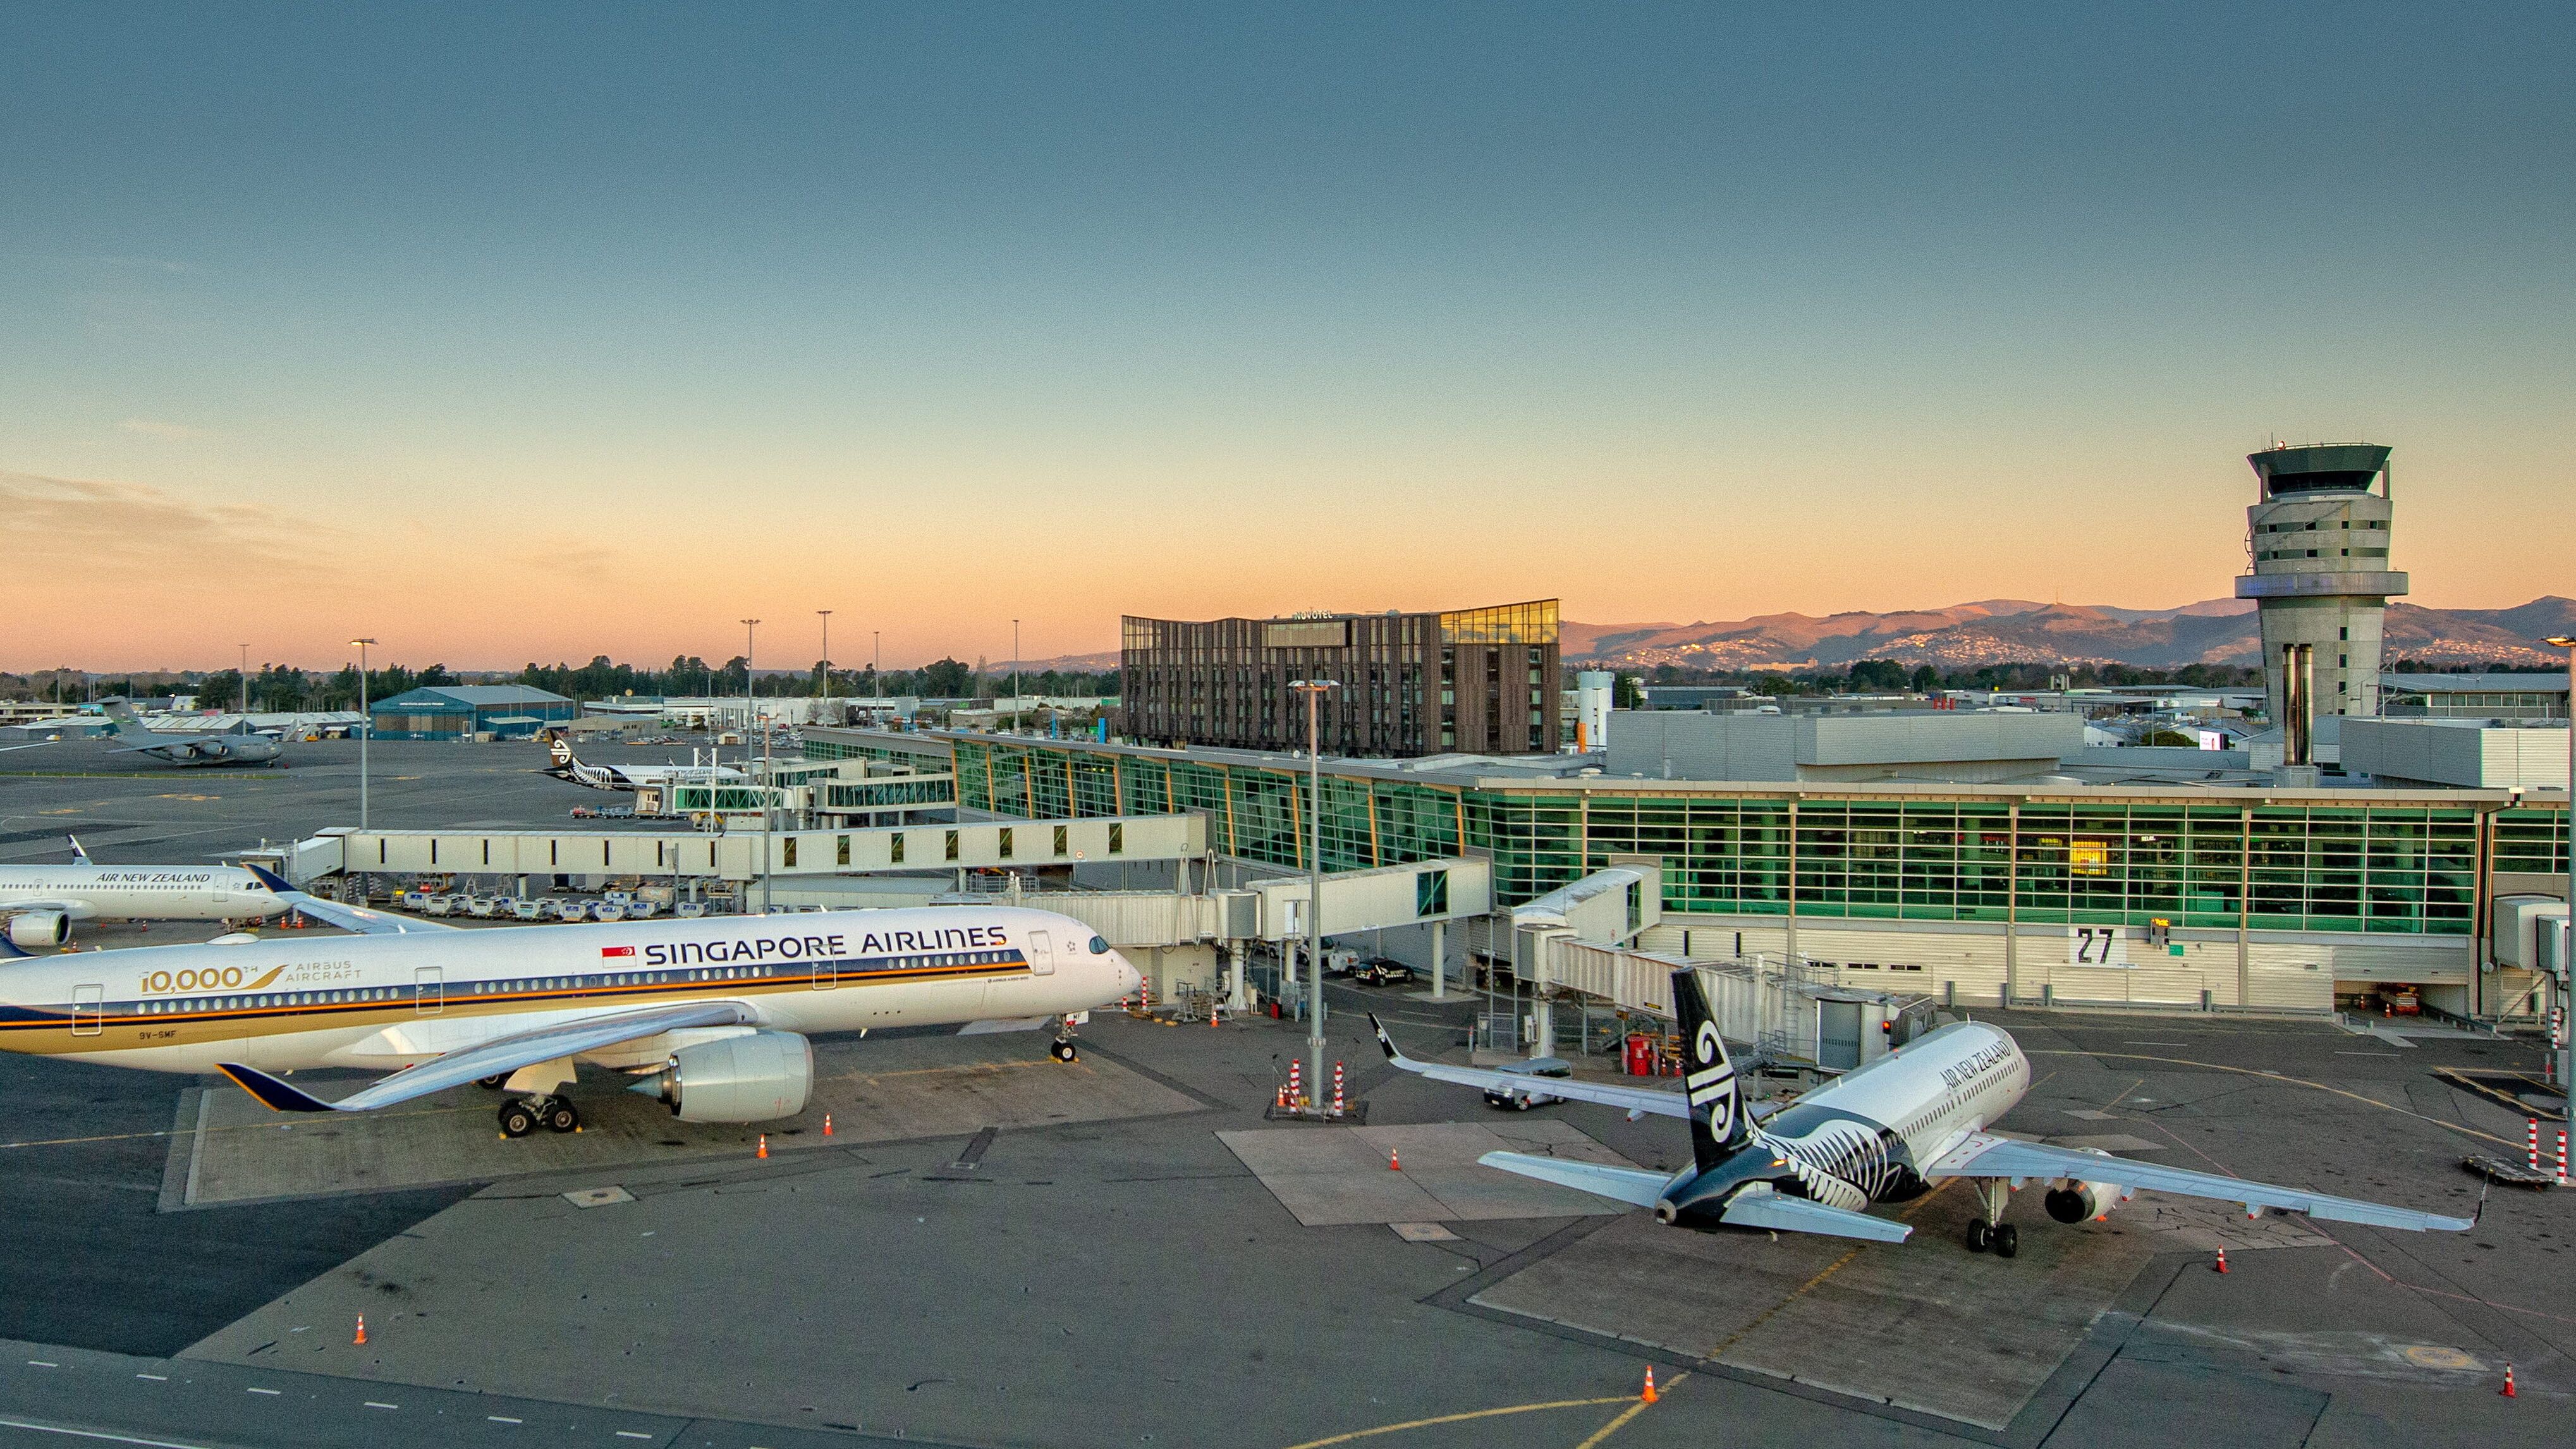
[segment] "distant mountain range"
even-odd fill
[[[2248,666],[2261,662],[2255,610],[2252,602],[2221,598],[2158,611],[2002,599],[1883,614],[1856,611],[1821,617],[1790,613],[1717,623],[1562,624],[1561,652],[1568,661],[1638,667],[1666,664],[1717,670],[1834,668],[1868,657],[1954,670],[2011,664],[2093,663],[2169,669],[2195,664]],[[2549,595],[2513,609],[2444,611],[2395,602],[2387,613],[2384,658],[2440,665],[2508,664],[2542,666],[2564,662],[2564,655],[2534,641],[2576,631],[2576,601]]]
[[[1593,624],[1562,622],[1561,652],[1565,662],[1630,668],[1667,664],[1710,670],[1834,669],[1868,657],[1954,670],[2012,664],[2117,664],[2170,670],[2194,663],[2250,667],[2261,662],[2254,604],[2231,597],[2153,611],[2004,599],[1885,614],[1856,611],[1819,617],[1788,613],[1721,622]],[[2563,666],[2565,656],[2534,641],[2576,632],[2576,600],[2547,596],[2503,610],[2442,610],[2395,603],[2387,614],[2384,659],[2391,667],[2401,658],[2431,665]],[[1023,671],[1115,669],[1120,661],[1115,650],[1022,663]]]

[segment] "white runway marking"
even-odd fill
[[[147,1449],[204,1449],[200,1444],[124,1435],[105,1431],[90,1430],[0,1416],[0,1427],[126,1445],[143,1446]]]

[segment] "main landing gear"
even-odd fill
[[[1981,1216],[1970,1224],[1966,1232],[1966,1246],[1971,1253],[1982,1253],[1991,1248],[1999,1258],[2011,1259],[2019,1252],[2017,1226],[2000,1221],[2009,1197],[2009,1187],[2001,1181],[1981,1181],[1975,1184],[1980,1198]]]
[[[510,1138],[524,1137],[540,1126],[556,1133],[571,1133],[579,1129],[580,1118],[576,1108],[564,1097],[551,1095],[546,1097],[516,1100],[503,1104],[498,1113],[499,1128],[503,1136]]]

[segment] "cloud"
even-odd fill
[[[244,502],[210,491],[207,501],[145,485],[113,481],[61,479],[0,470],[0,516],[8,519],[7,534],[20,556],[52,559],[67,575],[118,589],[141,583],[200,580],[217,573],[238,578],[260,573],[308,576],[343,571],[336,559],[346,540],[339,531],[261,503]]]
[[[200,439],[213,436],[209,430],[183,424],[140,418],[129,418],[120,421],[116,426],[123,431],[174,441]]]

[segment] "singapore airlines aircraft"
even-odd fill
[[[2393,1229],[2465,1231],[2475,1222],[2003,1137],[1983,1130],[2019,1102],[2030,1081],[2029,1061],[2009,1033],[1972,1021],[1945,1026],[1800,1098],[1758,1126],[1744,1108],[1741,1089],[1693,969],[1673,974],[1673,995],[1688,1048],[1683,1093],[1674,1093],[1557,1078],[1544,1079],[1544,1094],[1688,1119],[1695,1163],[1675,1175],[1508,1152],[1486,1153],[1481,1164],[1651,1208],[1660,1222],[1696,1226],[1723,1224],[1889,1242],[1904,1241],[1911,1228],[1861,1211],[1872,1203],[1910,1200],[1951,1178],[1968,1178],[1979,1193],[1981,1216],[1967,1228],[1966,1247],[2010,1258],[2018,1252],[2018,1228],[2002,1220],[2011,1190],[2033,1182],[2049,1184],[2042,1201],[2051,1218],[2067,1224],[2102,1218],[2141,1189],[2243,1203],[2250,1217],[2270,1208]],[[1529,1076],[1422,1062],[1403,1056],[1372,1016],[1380,1045],[1395,1067],[1433,1079],[1502,1092],[1530,1090]]]
[[[813,1076],[808,1033],[962,1023],[1061,1024],[1053,1055],[1071,1062],[1075,1019],[1134,990],[1141,975],[1083,923],[1033,908],[944,907],[465,931],[316,899],[253,867],[284,905],[360,934],[137,949],[15,961],[0,971],[0,1049],[166,1072],[223,1072],[268,1107],[288,1112],[368,1111],[471,1082],[511,1092],[498,1113],[503,1134],[575,1130],[580,1114],[563,1092],[582,1062],[642,1076],[631,1089],[658,1097],[683,1121],[753,1123],[803,1111]],[[351,1095],[328,1102],[280,1079],[283,1073],[322,1067],[399,1068]],[[1,942],[0,957],[26,956]]]
[[[75,838],[70,839],[75,859],[70,865],[0,865],[0,916],[6,916],[5,939],[20,948],[64,945],[74,922],[98,919],[161,921],[253,921],[280,913],[288,907],[247,869],[230,866],[99,866],[92,863]]]
[[[595,765],[579,760],[568,741],[558,736],[548,742],[550,764],[545,773],[595,789],[627,792],[676,784],[735,783],[747,778],[741,771],[717,765]]]

